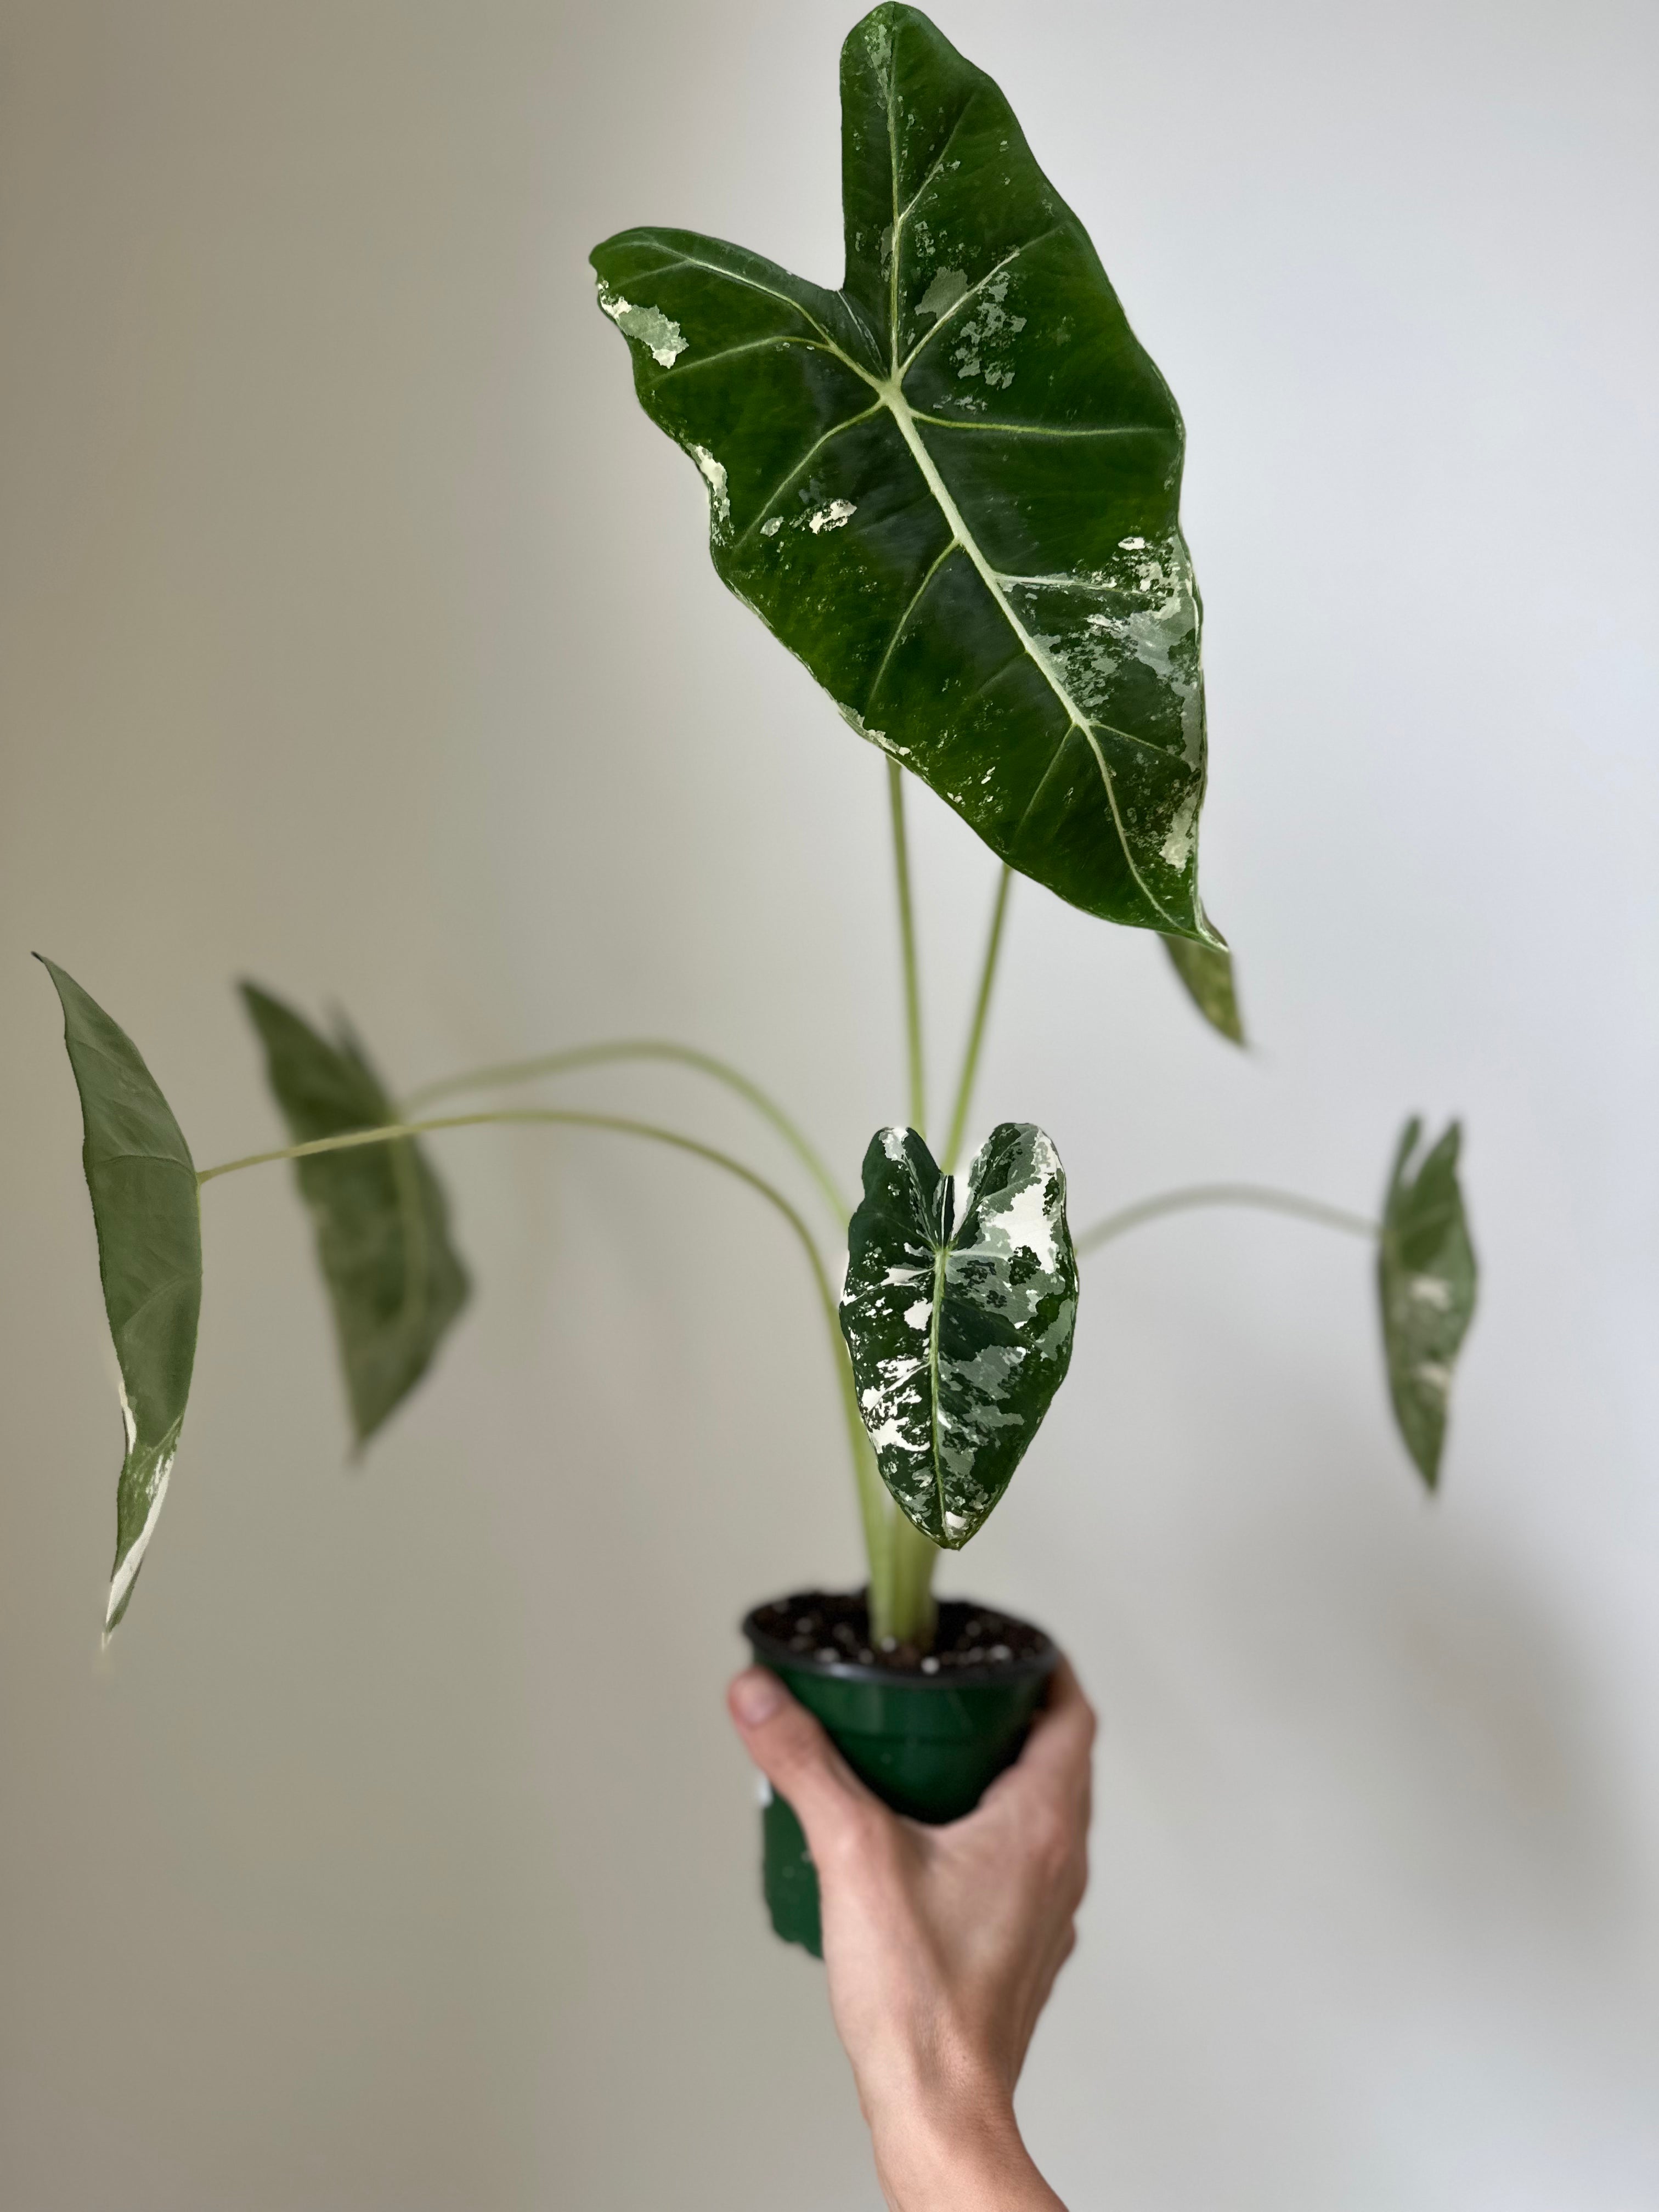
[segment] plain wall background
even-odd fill
[[[879,762],[720,586],[695,472],[638,413],[616,332],[593,311],[586,249],[643,220],[741,239],[823,280],[839,281],[836,55],[851,8],[763,0],[5,0],[0,7],[0,1014],[6,1038],[0,1475],[0,2201],[21,2212],[794,2208],[877,2202],[819,1972],[764,1929],[750,1778],[720,1705],[735,1620],[759,1595],[857,1573],[856,1530],[811,1294],[785,1237],[692,1164],[542,1133],[453,1137],[441,1161],[479,1285],[435,1376],[358,1469],[307,1231],[285,1171],[216,1184],[198,1382],[172,1494],[130,1615],[100,1653],[119,1455],[77,1119],[34,945],[64,963],[135,1036],[204,1163],[274,1139],[251,1038],[229,990],[249,972],[314,1010],[337,997],[398,1082],[598,1034],[665,1030],[729,1053],[796,1101],[848,1177],[872,1127],[902,1109],[893,920]],[[1209,615],[1206,891],[1240,952],[1249,1058],[1210,1036],[1149,940],[1019,888],[976,1118],[1042,1121],[1055,1133],[1079,1223],[1146,1190],[1198,1177],[1272,1178],[1362,1206],[1378,1192],[1399,1122],[1413,1108],[1468,1125],[1466,1179],[1484,1267],[1440,1502],[1430,1506],[1391,1434],[1364,1248],[1287,1222],[1194,1215],[1127,1240],[1089,1265],[1073,1376],[1006,1504],[943,1583],[1029,1610],[1077,1657],[1103,1716],[1096,1885],[1022,2094],[1029,2133],[1069,2203],[1134,2212],[1644,2212],[1659,2203],[1653,11],[1575,5],[1201,0],[1185,9],[950,0],[940,24],[1001,82],[1180,398],[1189,424],[1187,524]],[[994,865],[918,792],[914,819],[937,1083],[955,1054]],[[567,1094],[644,1106],[774,1159],[756,1132],[690,1079],[640,1071]]]

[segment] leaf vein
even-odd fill
[[[842,433],[871,419],[882,410],[878,401],[857,415],[842,420],[823,433],[774,488],[757,509],[754,519],[734,542],[731,550],[734,556],[753,534],[774,503],[791,485],[825,446]]]

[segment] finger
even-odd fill
[[[1053,1808],[1072,1822],[1087,1825],[1095,1717],[1068,1662],[1062,1659],[1052,1679],[1048,1700],[1036,1715],[1018,1761],[994,1781],[981,1801],[981,1809],[1022,1808],[1024,1816],[1041,1806]]]
[[[728,1710],[751,1759],[795,1810],[815,1856],[822,1858],[855,1822],[866,1818],[877,1802],[842,1759],[819,1723],[790,1694],[777,1677],[766,1668],[753,1666],[737,1676],[727,1690]]]
[[[1097,1719],[1069,1662],[1062,1657],[1051,1680],[1049,1696],[1036,1717],[1013,1773],[1056,1786],[1077,1785],[1088,1779]]]

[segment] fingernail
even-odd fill
[[[775,1676],[765,1669],[753,1667],[738,1677],[731,1688],[731,1702],[738,1719],[750,1727],[760,1724],[778,1711],[785,1700],[786,1692]]]

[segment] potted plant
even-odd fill
[[[220,1176],[288,1159],[311,1212],[360,1449],[422,1378],[469,1291],[428,1139],[459,1127],[529,1121],[671,1146],[739,1179],[780,1214],[809,1265],[838,1382],[870,1573],[859,1594],[805,1593],[755,1608],[744,1631],[890,1802],[922,1819],[959,1814],[1017,1750],[1055,1656],[1043,1632],[982,1606],[934,1601],[937,1559],[969,1541],[1006,1491],[1072,1360],[1081,1257],[1139,1223],[1194,1205],[1261,1205],[1374,1240],[1385,1367],[1395,1419],[1424,1482],[1437,1481],[1453,1366],[1473,1313],[1476,1275],[1458,1182],[1455,1123],[1424,1152],[1415,1119],[1399,1139],[1379,1219],[1256,1185],[1196,1185],[1128,1205],[1073,1237],[1056,1143],[1033,1124],[1001,1122],[960,1169],[1013,878],[1022,875],[1090,916],[1158,933],[1199,1013],[1234,1047],[1243,1044],[1231,956],[1200,899],[1197,847],[1207,763],[1199,596],[1178,514],[1184,431],[1171,393],[1133,335],[1084,228],[1038,168],[1000,92],[913,8],[884,3],[854,27],[842,57],[846,278],[830,293],[741,248],[677,230],[629,230],[594,250],[599,306],[628,342],[640,401],[702,473],[716,571],[818,679],[855,733],[885,754],[907,1018],[908,1109],[870,1139],[856,1205],[793,1117],[744,1072],[674,1039],[602,1040],[392,1092],[343,1022],[328,1035],[260,988],[241,987],[289,1142],[199,1170],[169,1105],[128,1036],[52,963],[83,1119],[85,1164],[126,1426],[106,1633],[123,1620],[161,1511],[187,1407],[202,1290],[200,1189]],[[930,1127],[905,816],[907,772],[941,796],[1000,860],[971,1023],[947,1110]],[[793,1151],[805,1196],[777,1187],[739,1158],[657,1121],[548,1103],[541,1088],[572,1070],[642,1059],[690,1066],[763,1115]],[[767,1891],[779,1932],[817,1948],[817,1892],[792,1814],[779,1802],[765,1811]]]

